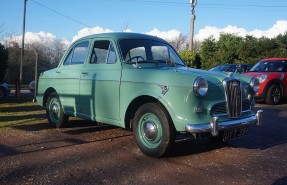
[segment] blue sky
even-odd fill
[[[184,35],[189,36],[191,8],[188,0],[80,0],[27,0],[26,32],[36,33],[43,32],[43,35],[51,35],[58,39],[64,39],[71,41],[76,35],[80,36],[93,32],[101,32],[98,30],[118,31],[122,31],[127,28],[133,32],[148,33],[157,29],[157,34],[172,34],[171,30],[179,32]],[[195,10],[196,17],[195,26],[195,34],[198,38],[203,37],[214,32],[230,31],[230,32],[247,34],[252,33],[266,35],[278,34],[272,32],[284,33],[287,29],[287,0],[243,0],[239,1],[223,0],[198,0]],[[0,0],[0,24],[5,26],[5,33],[11,33],[14,35],[21,35],[22,31],[23,3],[24,0]],[[278,21],[281,21],[279,25]]]

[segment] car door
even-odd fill
[[[287,98],[287,61],[283,60],[282,62],[283,64],[282,71],[282,75],[281,75],[283,79],[282,80],[284,88],[285,95]]]
[[[57,68],[55,76],[54,85],[57,89],[58,94],[59,93],[63,106],[65,112],[69,114],[76,114],[79,110],[80,101],[79,100],[79,89],[80,77],[82,73],[87,55],[89,43],[89,41],[84,41],[76,43],[70,48],[70,49],[63,62],[60,67]]]
[[[119,91],[120,87],[121,71],[122,67],[116,52],[115,48],[115,44],[110,40],[101,38],[93,41],[93,46],[90,52],[90,58],[82,72],[81,77],[80,84],[80,88],[81,116],[90,119],[111,124],[118,125],[119,119]]]

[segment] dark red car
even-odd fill
[[[265,101],[268,104],[279,104],[282,99],[287,97],[287,58],[268,58],[260,61],[251,68],[249,72],[243,74],[258,78],[260,82],[260,87],[258,93],[256,93],[255,98],[256,101],[259,102]]]

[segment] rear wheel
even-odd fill
[[[46,113],[49,123],[51,126],[59,128],[64,126],[68,121],[68,116],[64,114],[60,100],[58,94],[54,92],[55,93],[51,93],[48,98],[47,101]]]
[[[172,146],[174,142],[175,138],[175,134],[173,125],[170,119],[168,114],[162,106],[158,104],[154,103],[146,103],[139,108],[136,113],[133,122],[133,132],[135,136],[136,143],[142,152],[149,156],[155,157],[159,157],[163,155],[168,152],[168,151]]]
[[[265,101],[268,104],[272,105],[279,104],[281,100],[282,96],[282,92],[280,86],[276,84],[272,85],[268,90],[267,95]]]

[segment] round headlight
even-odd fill
[[[258,78],[260,83],[262,83],[266,81],[268,77],[269,76],[264,74],[257,77]]]
[[[259,89],[260,83],[258,79],[256,78],[252,78],[250,84],[251,88],[255,94],[256,93],[257,93]]]
[[[201,97],[206,95],[208,90],[208,84],[206,80],[202,77],[198,77],[194,82],[193,87],[194,92],[196,96],[200,96]]]

